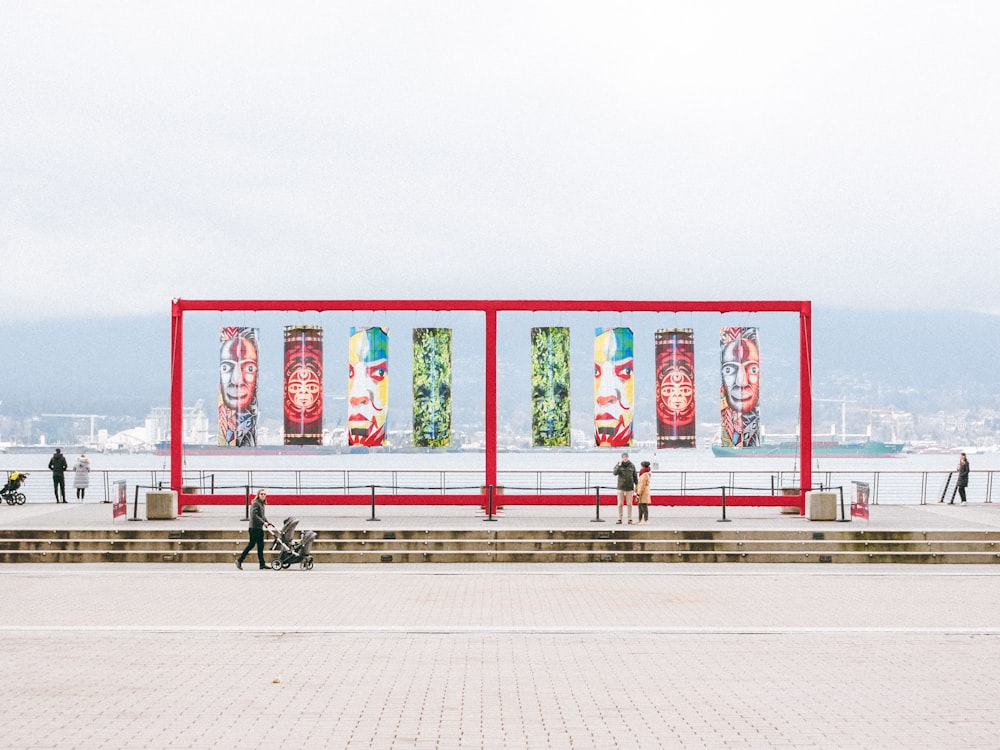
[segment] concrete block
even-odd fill
[[[837,494],[832,492],[812,491],[808,491],[805,497],[805,515],[809,520],[824,521],[835,521],[837,514]]]
[[[182,506],[182,513],[196,512],[200,512],[200,507],[197,505],[186,505]],[[186,494],[200,494],[200,489],[194,485],[189,487],[183,487],[182,492]]]
[[[178,500],[176,491],[152,491],[146,493],[146,514],[147,520],[171,520],[177,518],[177,504]]]

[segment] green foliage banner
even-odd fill
[[[532,446],[567,446],[571,445],[570,424],[570,329],[566,327],[536,327],[531,329],[532,442]]]
[[[451,397],[452,377],[452,330],[447,328],[414,328],[413,333],[413,443],[415,447],[448,447],[451,443],[452,401]]]

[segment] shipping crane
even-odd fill
[[[54,413],[43,413],[41,417],[52,417],[78,419],[90,419],[90,433],[88,445],[95,445],[95,421],[98,419],[107,419],[107,415],[88,414]]]

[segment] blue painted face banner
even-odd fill
[[[388,331],[380,327],[352,327],[349,342],[348,427],[348,445],[374,447],[383,445],[386,439],[389,379],[388,360]]]
[[[594,391],[595,413],[594,424],[595,446],[600,447],[629,447],[633,441],[634,397],[634,358],[633,333],[630,328],[595,328],[594,357]]]

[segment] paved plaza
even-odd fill
[[[5,691],[4,748],[204,748],[267,747],[366,748],[999,748],[1000,566],[635,564],[319,565],[311,571],[239,571],[231,564],[11,564],[4,568],[0,640]],[[899,511],[913,523],[932,518],[990,528],[1000,514],[982,507]],[[228,507],[184,516],[174,524],[240,524],[239,513]],[[772,508],[767,517],[738,516],[731,524],[820,524],[778,517]],[[5,509],[0,526],[15,526],[27,519]],[[107,508],[80,506],[79,513],[111,513]]]

